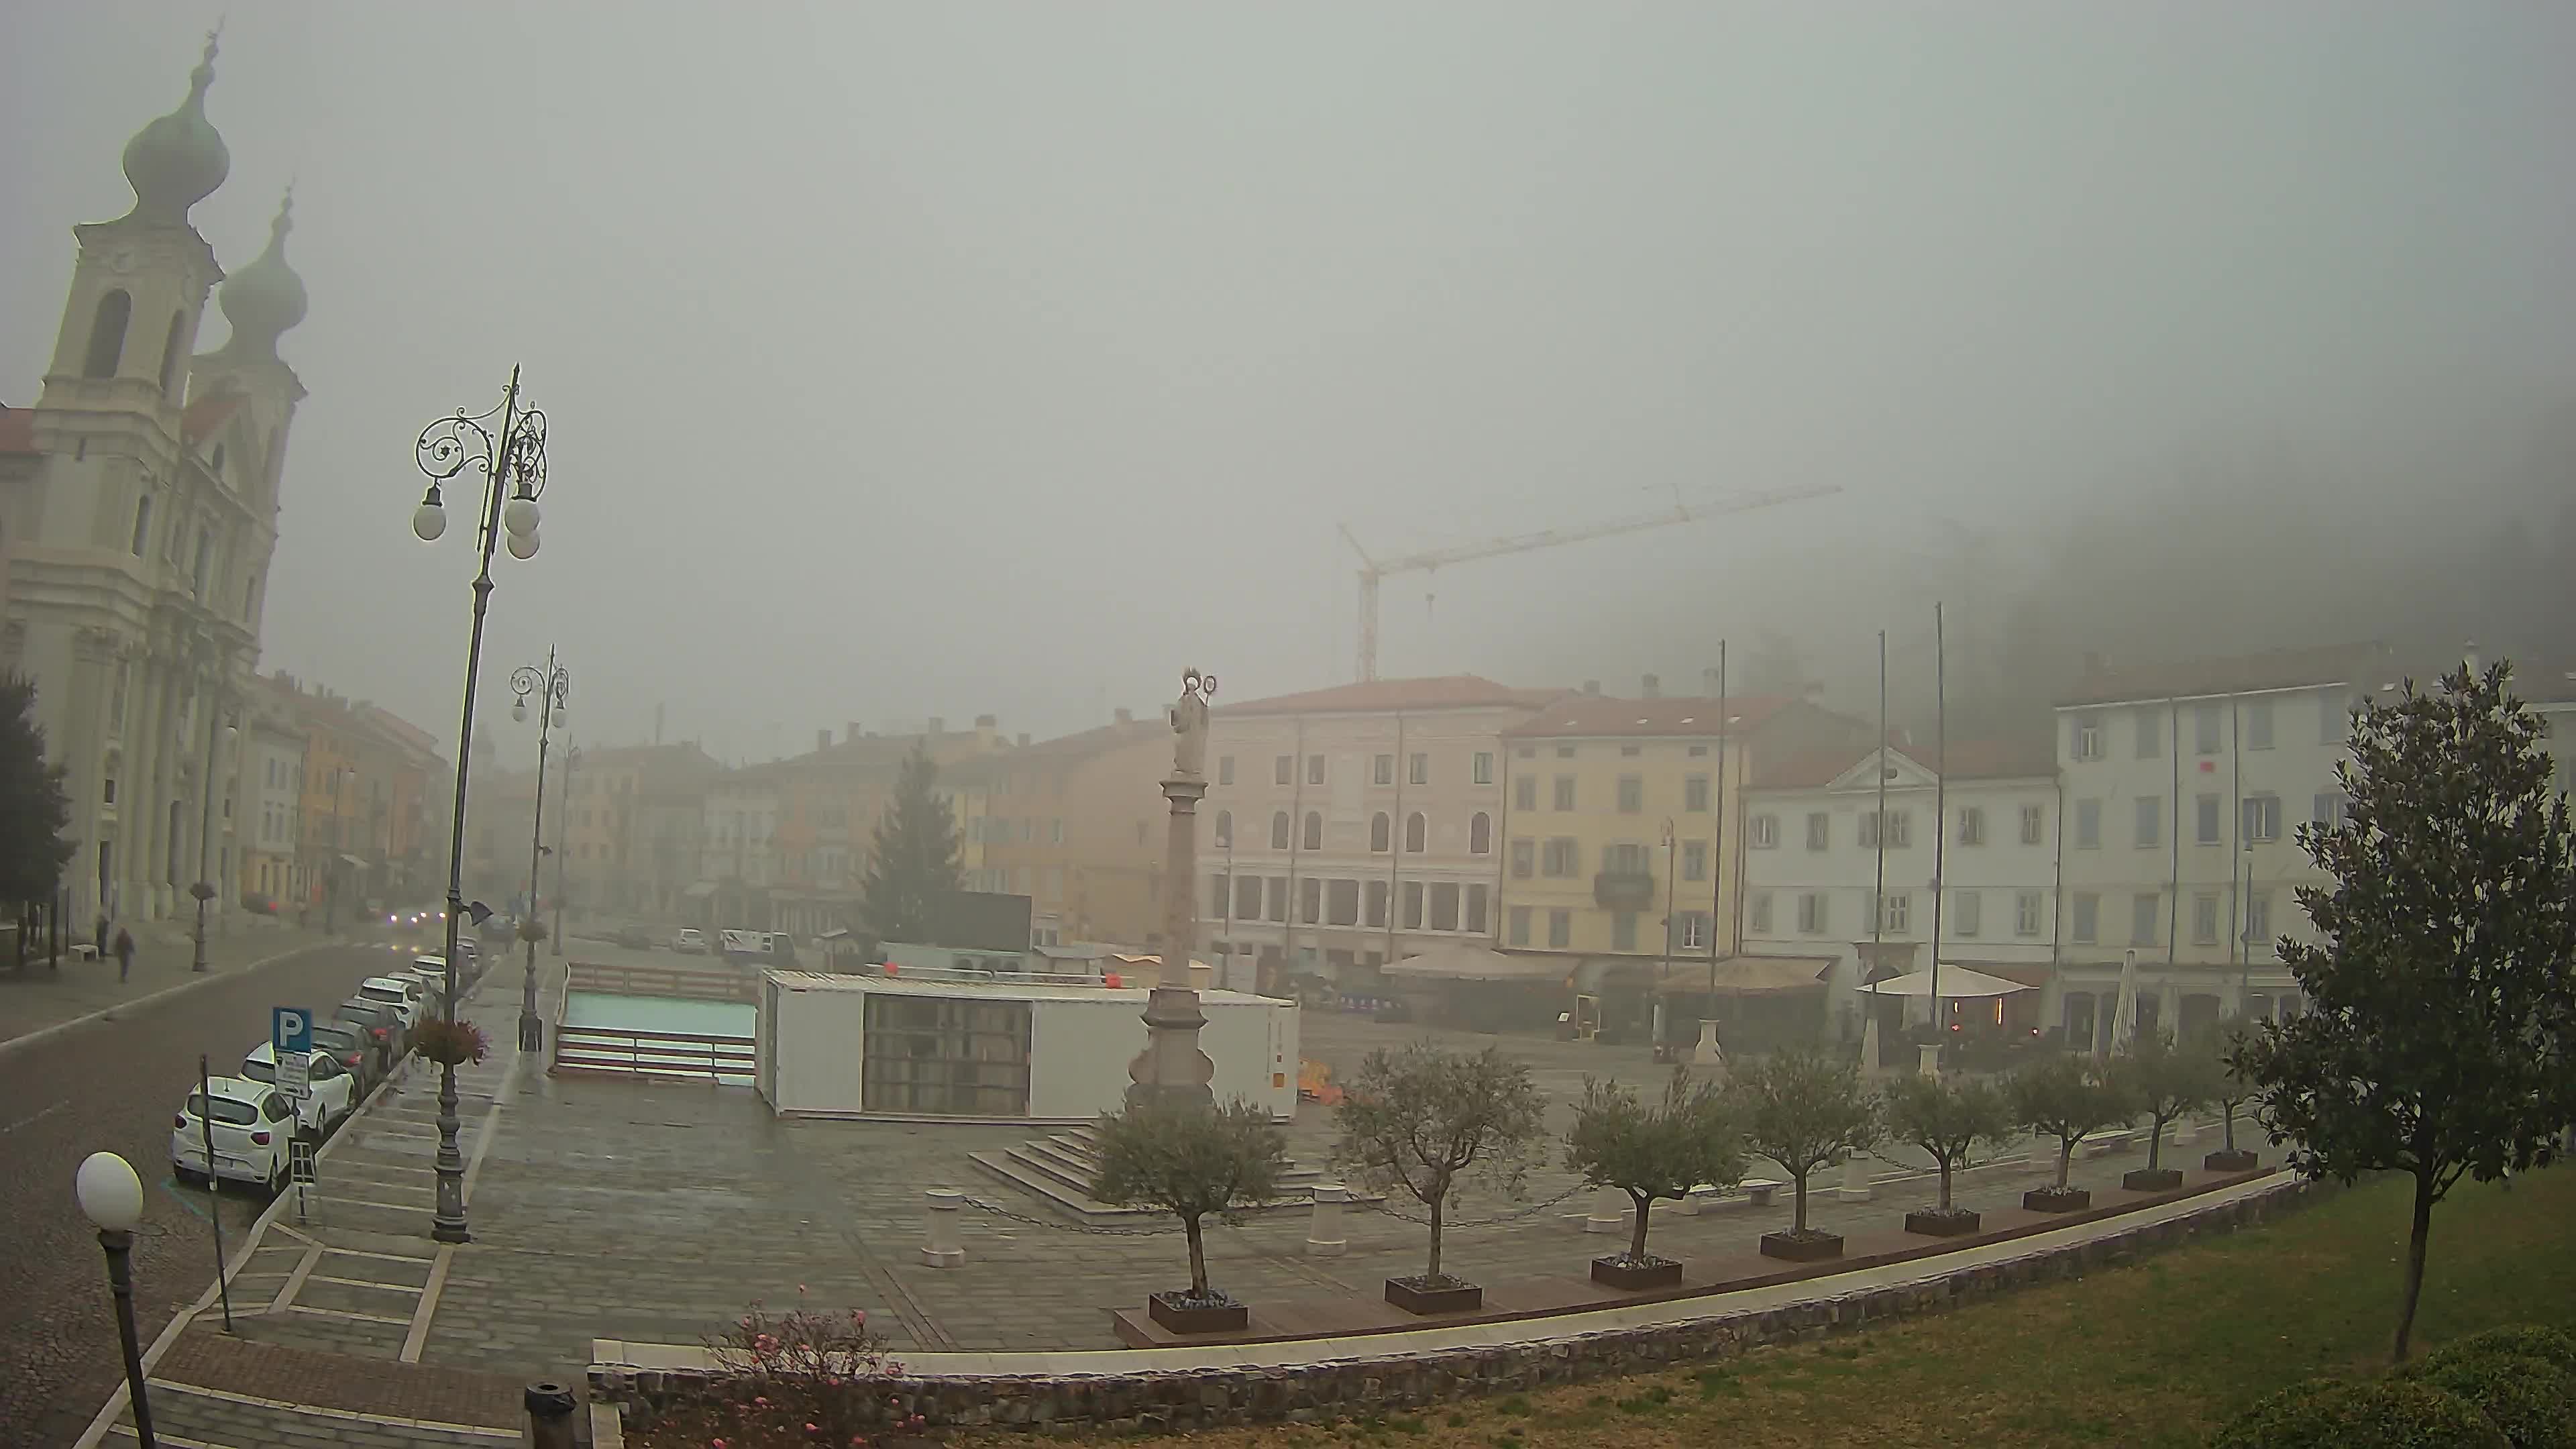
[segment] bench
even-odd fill
[[[1764,1178],[1748,1178],[1740,1184],[1751,1205],[1758,1207],[1767,1207],[1771,1205],[1778,1190],[1787,1185],[1782,1181]]]

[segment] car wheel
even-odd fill
[[[182,1186],[195,1186],[198,1179],[196,1174],[192,1170],[180,1165],[174,1160],[172,1170],[174,1180]]]

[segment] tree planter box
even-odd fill
[[[1194,1334],[1242,1331],[1248,1327],[1248,1306],[1231,1300],[1211,1304],[1194,1298],[1188,1294],[1158,1293],[1149,1295],[1148,1312],[1152,1320],[1174,1333]]]
[[[1683,1267],[1680,1261],[1651,1256],[1634,1260],[1614,1255],[1592,1259],[1590,1276],[1594,1282],[1625,1290],[1642,1290],[1677,1286],[1682,1282]]]
[[[1760,1239],[1760,1251],[1763,1255],[1793,1262],[1808,1262],[1834,1259],[1842,1256],[1843,1242],[1841,1235],[1819,1230],[1810,1230],[1804,1234],[1786,1231],[1763,1234]]]
[[[2173,1168],[2142,1169],[2130,1170],[2123,1175],[2122,1186],[2126,1191],[2153,1192],[2168,1191],[2180,1186],[2183,1179],[2182,1170]]]
[[[2254,1170],[2259,1164],[2258,1155],[2252,1150],[2239,1149],[2214,1151],[2204,1158],[2204,1170],[2215,1172],[2242,1172]]]
[[[2077,1188],[2060,1189],[2049,1187],[2027,1191],[2023,1198],[2024,1210],[2039,1212],[2070,1212],[2084,1210],[2091,1206],[2089,1190]]]
[[[1933,1236],[1959,1236],[1979,1232],[1981,1225],[1981,1215],[1974,1210],[1954,1209],[1945,1212],[1937,1209],[1927,1209],[1908,1212],[1904,1222],[1904,1230],[1909,1233]]]
[[[1452,1279],[1426,1280],[1418,1277],[1385,1279],[1384,1294],[1386,1302],[1415,1314],[1426,1315],[1475,1311],[1483,1306],[1482,1287]]]

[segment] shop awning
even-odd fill
[[[1945,965],[1939,972],[1938,992],[1943,999],[1994,997],[2034,988],[1963,966]],[[1862,987],[1863,991],[1875,994],[1912,997],[1929,997],[1934,990],[1933,973],[1926,971],[1898,976]]]
[[[1392,977],[1434,980],[1526,981],[1558,982],[1568,969],[1564,957],[1543,955],[1512,955],[1479,945],[1459,943],[1441,945],[1417,955],[1407,957],[1382,968],[1383,974]]]
[[[1719,991],[1742,995],[1769,995],[1822,989],[1824,975],[1832,968],[1832,958],[1749,956],[1722,957],[1716,964],[1715,980]],[[1677,966],[1671,985],[1677,991],[1690,990],[1694,982],[1690,973]]]

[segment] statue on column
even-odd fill
[[[1208,700],[1216,690],[1216,676],[1189,669],[1184,672],[1182,696],[1169,710],[1170,723],[1175,735],[1175,773],[1178,778],[1195,779],[1204,778],[1209,724]]]

